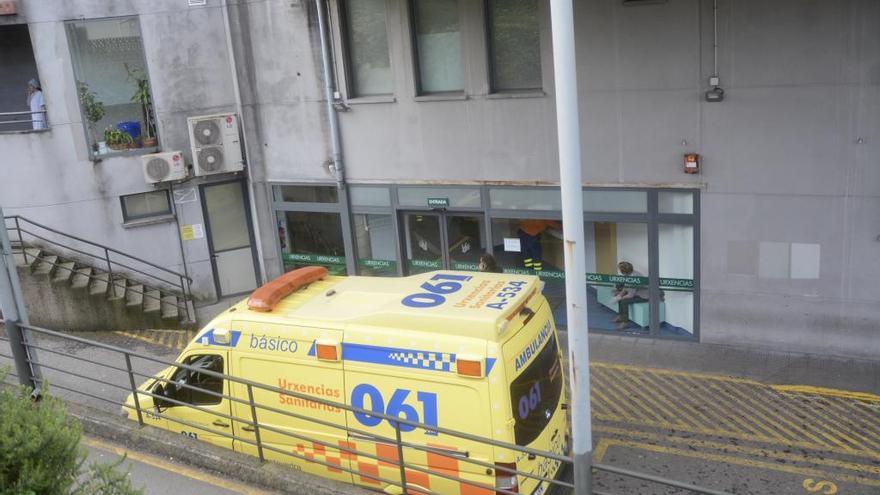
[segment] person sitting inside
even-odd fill
[[[629,306],[633,304],[647,302],[649,296],[647,287],[643,286],[628,287],[623,284],[619,284],[614,291],[614,301],[618,303],[618,316],[613,320],[617,325],[617,329],[621,330],[627,327],[629,323]],[[639,277],[644,278],[645,276],[639,272],[634,270],[633,266],[630,262],[624,261],[618,262],[618,269],[621,275],[628,277]]]
[[[488,253],[480,255],[479,262],[479,272],[499,273],[503,273],[501,269],[498,265],[493,255]]]

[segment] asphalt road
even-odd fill
[[[741,377],[595,362],[591,366],[594,448],[594,461],[738,494],[832,494],[874,495],[880,492],[880,398],[867,394],[852,394],[845,391],[774,385]],[[116,413],[130,386],[124,357],[114,351],[53,339],[38,339],[39,360],[47,365],[42,370],[56,395]],[[163,331],[81,335],[172,362],[186,338]],[[684,493],[652,484],[598,472],[595,478],[596,488],[611,493],[637,493],[641,495]],[[146,359],[132,358],[137,384],[166,365]],[[0,353],[9,353],[1,342]],[[56,370],[74,371],[78,376]]]

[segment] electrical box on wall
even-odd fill
[[[4,16],[11,15],[17,15],[17,0],[0,0],[0,15]]]
[[[684,172],[690,174],[696,174],[700,173],[700,155],[695,153],[689,153],[684,155]]]

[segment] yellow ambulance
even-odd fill
[[[264,286],[211,321],[180,354],[178,362],[372,412],[377,412],[424,424],[422,429],[401,423],[402,441],[431,449],[404,448],[405,463],[438,474],[406,469],[407,487],[445,494],[494,494],[491,490],[448,479],[452,477],[518,493],[541,494],[549,490],[549,483],[503,472],[498,466],[553,479],[560,470],[559,462],[430,430],[431,426],[567,456],[568,426],[565,408],[565,386],[556,328],[539,279],[528,275],[438,271],[400,278],[332,277],[322,267],[306,267],[289,272]],[[265,457],[313,474],[390,493],[401,493],[401,488],[376,479],[400,480],[396,445],[377,441],[372,435],[395,439],[395,425],[381,418],[250,386],[256,408],[258,431],[250,424],[253,417],[246,385],[171,366],[139,388],[162,398],[137,394],[145,423],[256,456],[255,433],[259,433]],[[333,448],[338,446],[390,460],[387,462]],[[137,420],[132,395],[122,409]],[[207,392],[174,385],[182,382]],[[166,398],[201,409],[170,403]]]

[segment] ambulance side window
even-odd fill
[[[174,398],[179,401],[194,405],[215,405],[221,403],[223,390],[223,379],[203,373],[183,368],[178,368],[173,375],[168,386],[174,391]],[[223,356],[210,354],[211,355],[195,355],[187,357],[183,363],[197,368],[224,374]],[[181,386],[187,384],[189,387]]]

